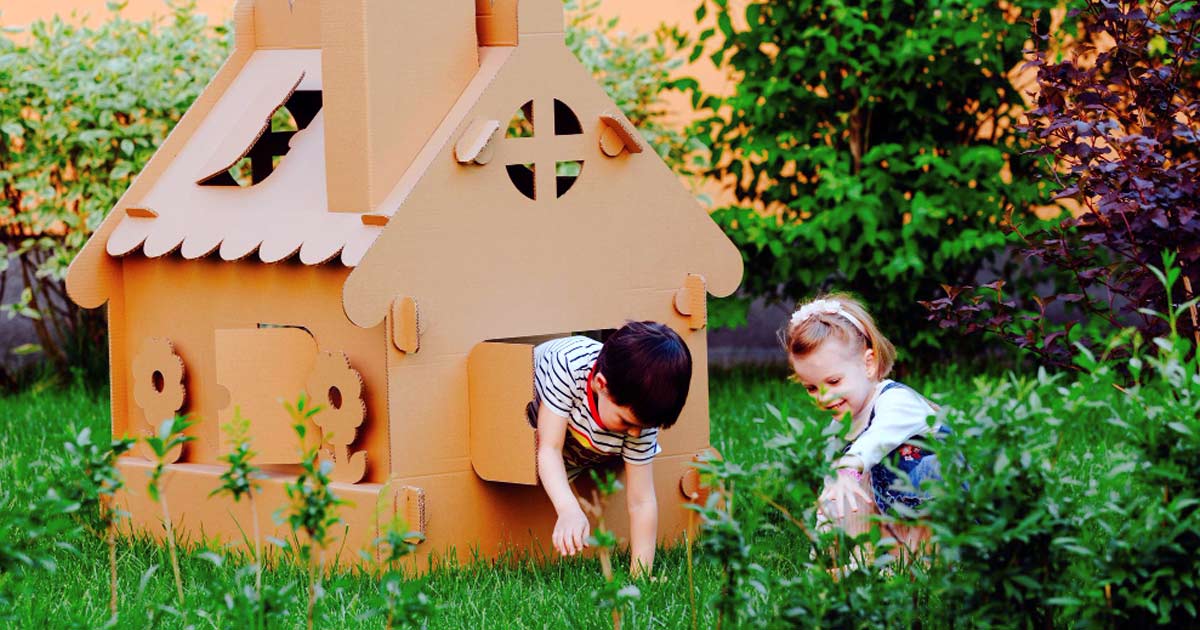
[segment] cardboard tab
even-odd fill
[[[713,448],[709,447],[697,453],[692,459],[693,464],[686,469],[680,479],[680,489],[682,494],[689,502],[699,505],[706,504],[713,488],[704,481],[695,465],[708,461],[721,459],[720,453]]]
[[[380,491],[378,503],[378,511],[382,519],[398,515],[408,530],[427,535],[427,522],[425,494],[424,490],[418,487],[404,484],[398,480],[392,479]]]
[[[685,280],[684,286],[677,291],[674,297],[674,305],[677,312],[689,317],[689,329],[698,330],[706,327],[706,303],[707,289],[704,277],[696,274],[688,274]]]
[[[463,164],[475,164],[482,165],[488,163],[494,155],[495,151],[494,140],[498,134],[500,127],[500,122],[496,120],[487,120],[477,119],[471,123],[467,129],[460,137],[454,148],[456,160]]]
[[[470,424],[470,447],[471,463],[477,475],[485,480],[535,486],[538,482],[536,459],[536,434],[526,418],[526,407],[534,397],[533,344],[498,342],[482,342],[473,347],[468,358],[468,373]]]
[[[278,328],[215,329],[216,381],[229,393],[229,405],[218,411],[219,426],[231,421],[236,407],[250,423],[249,438],[256,453],[255,462],[259,464],[292,464],[301,462],[301,450],[316,446],[319,438],[316,425],[309,422],[304,443],[300,442],[292,427],[293,422],[282,403],[295,404],[300,394],[304,393],[317,356],[316,342],[308,332],[300,328],[282,327]],[[222,431],[219,445],[221,452],[228,452],[233,446]]]
[[[366,407],[362,397],[363,385],[361,375],[350,364],[345,354],[338,352],[322,352],[317,356],[315,365],[307,381],[308,398],[323,408],[312,419],[322,431],[321,443],[329,448],[322,451],[322,459],[332,461],[334,465],[331,475],[333,481],[353,484],[361,481],[366,471],[367,454],[364,450],[351,453],[350,446],[356,439],[358,427],[363,423]]]
[[[642,153],[645,149],[645,142],[629,120],[622,114],[611,111],[606,111],[599,116],[602,126],[599,140],[601,149],[607,157],[617,157],[621,152],[626,150],[632,153]]]
[[[134,398],[144,415],[145,422],[133,436],[139,438],[156,434],[159,426],[165,421],[176,416],[184,406],[186,395],[184,382],[185,370],[183,361],[176,353],[172,342],[167,338],[156,337],[143,340],[139,354],[131,362]],[[144,442],[138,441],[138,452],[149,459],[154,459],[154,454]],[[172,463],[180,459],[183,447],[178,447],[167,454],[166,461]]]
[[[134,218],[156,218],[159,216],[157,212],[149,208],[135,207],[126,208],[126,216]]]
[[[392,307],[392,336],[395,347],[405,353],[417,353],[420,348],[420,316],[416,300],[414,298],[405,296],[394,301]]]

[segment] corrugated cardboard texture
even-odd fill
[[[338,167],[327,170],[328,207],[331,212],[369,212],[390,193],[478,69],[473,0],[445,0],[438,2],[359,0],[325,0],[322,6],[323,65],[327,86],[325,109],[326,130],[330,141],[325,144],[326,161]]]
[[[281,402],[296,405],[300,395],[304,393],[316,361],[317,343],[307,331],[297,328],[249,328],[245,329],[217,329],[215,333],[216,383],[227,392],[228,405],[219,409],[217,416],[221,426],[233,420],[236,409],[251,422],[249,436],[259,464],[291,464],[299,462],[303,451],[313,447],[317,442],[318,434],[311,422],[306,422],[306,438],[303,445],[292,428],[293,421]],[[226,452],[233,446],[226,443],[223,431],[221,451]]]
[[[320,264],[337,255],[346,243],[359,239],[371,243],[382,228],[365,225],[355,216],[327,212],[325,201],[324,116],[319,112],[307,128],[293,135],[290,150],[270,176],[254,186],[198,186],[195,182],[209,175],[249,147],[262,128],[263,118],[281,102],[302,72],[299,90],[321,90],[320,51],[273,50],[256,52],[195,133],[196,141],[185,146],[159,179],[133,204],[156,209],[158,218],[123,217],[106,241],[110,256],[123,256],[141,248],[145,256],[156,257],[178,250],[185,259],[200,258],[216,250],[223,260],[237,260],[256,253],[262,262],[277,262],[298,253],[305,264]]]
[[[561,4],[556,0],[498,0],[477,17],[469,0],[437,4],[375,0],[325,0],[319,5],[322,50],[261,48],[311,45],[311,13],[283,13],[279,0],[238,4],[236,51],[81,253],[67,277],[71,297],[87,307],[109,302],[114,434],[135,432],[148,423],[133,396],[131,359],[142,339],[169,338],[185,365],[186,411],[198,422],[168,490],[183,530],[240,541],[225,499],[206,499],[219,474],[219,424],[237,404],[253,422],[296,385],[335,407],[329,388],[313,383],[317,353],[346,357],[334,372],[361,374],[365,415],[331,418],[331,458],[348,464],[338,478],[356,480],[360,453],[367,459],[361,483],[341,486],[357,506],[345,512],[354,546],[375,538],[374,499],[425,523],[424,553],[479,548],[486,556],[549,536],[555,513],[540,487],[484,480],[473,465],[473,454],[491,477],[536,482],[532,443],[522,412],[532,393],[532,368],[526,345],[519,362],[505,362],[493,394],[472,397],[471,351],[486,340],[542,338],[577,331],[619,328],[627,319],[663,321],[681,333],[696,361],[688,402],[676,427],[663,433],[655,467],[662,539],[673,540],[687,523],[680,482],[694,454],[708,446],[707,344],[699,313],[705,291],[692,280],[677,308],[676,296],[688,275],[702,276],[713,295],[731,294],[741,279],[741,256],[653,151],[607,156],[601,146],[602,115],[617,108],[563,44]],[[301,72],[300,91],[321,90],[325,108],[294,136],[277,170],[253,186],[197,186],[206,166],[253,142],[265,113],[283,100]],[[472,411],[500,412],[520,398],[516,419],[483,422],[498,442],[520,444],[521,456],[487,462],[487,449],[473,448]],[[524,103],[532,103],[533,137],[509,138],[468,130],[473,121],[509,121]],[[132,488],[125,493],[136,527],[159,531],[158,510]],[[288,464],[278,465],[260,504],[278,508]],[[293,445],[290,427],[258,430],[255,451],[273,441]],[[610,520],[623,532],[627,521],[619,497]],[[557,175],[562,162],[578,162],[580,175]],[[512,43],[476,49],[476,16],[482,25],[478,41]],[[121,464],[131,472],[145,467],[145,461],[130,457]],[[460,142],[472,159],[460,164],[454,150]],[[314,11],[313,0],[295,0],[299,11]],[[348,384],[340,408],[355,402]],[[343,265],[318,265],[339,256]]]
[[[365,417],[366,408],[362,398],[362,380],[360,374],[352,367],[344,354],[340,352],[322,352],[317,357],[306,384],[309,399],[322,408],[312,419],[321,430],[322,459],[333,462],[333,469],[330,474],[334,481],[346,483],[356,483],[362,479],[366,469],[367,455],[366,451],[354,451],[350,448],[357,436],[357,431]]]
[[[197,424],[189,432],[198,439],[188,444],[185,462],[216,464],[220,454],[218,409],[232,413],[230,393],[218,386],[216,330],[244,330],[253,333],[276,330],[270,327],[259,331],[259,326],[299,326],[307,329],[321,351],[344,353],[363,380],[362,397],[367,409],[365,421],[358,427],[353,449],[368,451],[367,481],[382,482],[388,478],[385,350],[387,343],[382,325],[371,329],[358,328],[345,319],[338,297],[348,270],[337,266],[307,266],[294,262],[267,265],[254,261],[230,263],[210,258],[190,262],[173,256],[149,259],[135,255],[122,259],[124,316],[110,308],[113,382],[129,379],[131,368],[126,359],[146,337],[169,337],[185,364],[188,398],[186,410]],[[130,411],[113,417],[114,433],[119,436],[145,424],[143,414],[127,390],[123,402]],[[268,355],[261,358],[264,372],[289,369],[284,356]],[[278,395],[264,390],[254,394],[260,404],[282,411]],[[292,403],[305,387],[308,372],[286,398]],[[290,427],[274,440],[294,444]],[[256,420],[243,404],[243,416]],[[286,329],[307,336],[304,330]]]
[[[418,478],[396,478],[388,483],[399,491],[386,490],[378,484],[332,484],[333,493],[350,502],[338,510],[345,527],[335,527],[325,557],[328,566],[362,564],[361,550],[370,558],[378,558],[375,542],[381,529],[398,510],[412,528],[423,518],[426,541],[420,544],[412,567],[421,572],[427,568],[429,556],[468,562],[477,557],[494,558],[510,548],[529,549],[540,543],[543,549],[556,520],[554,510],[541,487],[486,482],[470,471]],[[251,517],[248,502],[234,503],[226,494],[208,497],[220,484],[221,467],[190,464],[169,465],[163,483],[163,493],[168,498],[178,538],[186,543],[217,538],[237,546],[245,543]],[[676,544],[694,512],[686,509],[679,481],[693,461],[690,455],[656,458],[655,483],[659,506],[659,540],[665,544]],[[143,460],[122,457],[118,465],[129,482],[118,494],[118,503],[130,514],[133,531],[162,539],[161,508],[147,497],[145,481],[153,465]],[[264,535],[291,540],[286,524],[274,521],[272,514],[289,503],[283,485],[295,479],[291,474],[267,473],[256,501]],[[628,517],[623,490],[611,498],[605,522],[623,541],[629,541]],[[587,494],[590,482],[581,482],[580,491]]]
[[[477,345],[471,350],[468,361],[470,424],[470,457],[473,468],[480,477],[490,481],[534,485],[538,483],[536,459],[536,436],[526,417],[526,407],[534,395],[533,371],[533,344],[485,342]]]
[[[321,48],[321,5],[332,0],[254,0],[255,46],[260,49],[277,48]]]
[[[253,52],[254,33],[253,22],[253,6],[250,0],[237,0],[234,9],[235,33],[235,47],[233,52],[161,145],[116,204],[117,209],[133,206],[146,207],[138,201],[158,181],[167,167],[173,164],[176,157],[191,141],[196,130],[207,117],[223,93],[236,79]],[[118,263],[106,253],[107,242],[120,221],[124,218],[120,212],[113,211],[109,213],[70,265],[66,279],[68,296],[79,305],[86,308],[98,308],[120,291],[121,272]],[[117,391],[117,377],[113,376],[114,395]],[[118,418],[118,410],[114,401],[113,417]]]
[[[146,423],[133,431],[140,438],[157,435],[158,427],[182,412],[186,398],[184,361],[177,355],[171,340],[161,337],[152,337],[142,341],[140,349],[132,362],[132,378],[134,399],[142,412]],[[137,451],[147,458],[153,458],[153,452],[144,441],[139,441]],[[176,448],[167,453],[166,462],[178,461],[183,448]]]

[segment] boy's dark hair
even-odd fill
[[[596,370],[605,376],[609,393],[615,403],[620,406],[627,406],[643,426],[669,428],[676,422],[687,399],[692,371],[692,360],[689,348],[675,331],[663,324],[651,321],[639,322],[630,321],[606,339],[597,359]]]

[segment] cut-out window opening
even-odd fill
[[[573,161],[564,161],[556,162],[556,193],[557,197],[562,197],[575,183],[581,172],[583,165],[583,161],[579,160]]]
[[[515,187],[529,199],[535,199],[535,174],[536,164],[528,163],[530,164],[515,164],[506,166],[509,177]]]
[[[291,138],[310,124],[322,107],[322,92],[318,90],[297,90],[290,95],[286,102],[274,111],[244,155],[227,170],[215,174],[199,182],[200,185],[217,186],[252,186],[266,179],[278,166],[289,150]]]
[[[560,99],[553,99],[553,136],[576,135],[584,133],[578,115]],[[536,164],[511,164],[506,166],[509,177],[515,187],[530,200],[537,200],[537,192],[535,178]],[[534,103],[531,99],[522,105],[510,123],[506,133],[506,138],[534,138],[536,131],[534,120]],[[582,171],[583,160],[557,160],[554,167],[556,197],[561,197],[573,187]],[[543,128],[543,137],[536,142],[543,143],[547,141],[546,132]],[[542,167],[547,170],[551,167],[548,162]]]
[[[583,130],[579,119],[573,111],[564,103],[558,99],[554,99],[555,131],[555,135],[570,135],[581,134]]]
[[[531,100],[523,104],[514,115],[510,122],[506,131],[506,138],[526,138],[534,136],[534,118],[533,101]]]

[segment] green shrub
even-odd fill
[[[1079,22],[1085,35],[1070,42],[1053,32],[1036,38],[1037,107],[1030,112],[1025,129],[1036,152],[1056,166],[1047,175],[1055,183],[1056,197],[1074,199],[1079,211],[1050,226],[1019,226],[1022,242],[1021,256],[1036,261],[1034,268],[1057,270],[1055,281],[1034,291],[1008,291],[1005,299],[967,287],[947,288],[946,297],[929,302],[932,317],[942,325],[967,332],[986,331],[1035,355],[1043,363],[1069,367],[1077,351],[1071,327],[1077,320],[1136,326],[1147,337],[1164,335],[1165,323],[1141,311],[1148,306],[1158,307],[1167,297],[1181,303],[1194,298],[1200,289],[1200,127],[1200,11],[1193,2],[1089,1],[1076,3],[1068,19]],[[1171,252],[1184,275],[1168,297],[1153,270],[1164,252]],[[1039,311],[1055,300],[1073,311],[1067,326],[1046,325],[1043,318],[1018,310],[1036,304]],[[1179,322],[1183,334],[1200,341],[1200,318],[1195,311]]]
[[[668,113],[661,99],[663,91],[677,85],[671,74],[682,64],[682,55],[676,48],[676,42],[663,27],[652,33],[627,33],[619,29],[619,21],[616,17],[605,19],[597,15],[601,0],[564,0],[566,16],[565,40],[567,46],[591,72],[610,98],[620,107],[651,145],[677,171],[686,172],[690,166],[687,161],[696,148],[696,140],[666,122]]]
[[[40,350],[58,375],[84,368],[94,380],[102,379],[105,370],[104,333],[103,312],[79,309],[65,296],[64,277],[72,259],[201,90],[224,57],[227,47],[223,28],[207,26],[190,4],[175,4],[167,22],[134,22],[124,19],[117,8],[100,27],[70,25],[59,18],[34,23],[19,41],[6,33],[0,37],[0,219],[0,273],[16,264],[23,290],[18,301],[2,305],[9,317],[22,316],[32,321],[38,338],[37,346],[20,349],[27,352]]]
[[[838,451],[836,438],[845,428],[830,424],[828,414],[803,406],[797,419],[772,407],[756,428],[770,436],[766,458],[756,462],[710,464],[706,471],[728,490],[726,505],[714,501],[704,509],[700,555],[722,568],[727,584],[712,603],[728,619],[767,626],[783,623],[810,626],[860,625],[954,627],[1065,627],[1080,624],[1104,627],[1195,627],[1200,621],[1200,403],[1200,365],[1193,339],[1178,333],[1190,303],[1154,315],[1168,333],[1147,343],[1131,329],[1094,344],[1105,352],[1080,351],[1077,372],[1013,374],[1001,381],[983,378],[945,403],[937,418],[954,430],[938,448],[944,481],[933,485],[928,518],[934,551],[923,560],[906,565],[878,554],[876,562],[833,581],[830,568],[843,565],[867,543],[884,548],[888,541],[875,534],[856,541],[814,530],[816,492]],[[1168,256],[1164,270],[1155,270],[1169,296],[1183,274]],[[788,559],[772,558],[782,539],[801,542]]]
[[[713,62],[726,65],[737,77],[731,96],[694,93],[693,102],[705,116],[695,130],[711,150],[711,175],[733,182],[738,205],[718,209],[714,216],[742,250],[746,266],[742,301],[716,319],[726,323],[739,322],[750,297],[792,301],[832,287],[865,295],[891,337],[908,349],[938,344],[936,328],[927,323],[916,299],[933,295],[941,284],[969,279],[1013,240],[998,228],[1010,211],[1022,215],[1039,195],[1030,158],[1022,156],[1012,128],[1014,113],[1023,102],[1006,75],[1021,59],[1027,27],[992,0],[943,0],[922,3],[801,1],[752,3],[745,7],[745,27],[735,25],[735,4],[725,0],[703,0],[695,15],[706,28],[692,57],[702,55],[704,43],[715,44]],[[1028,0],[1019,3],[1023,18],[1053,3]]]

